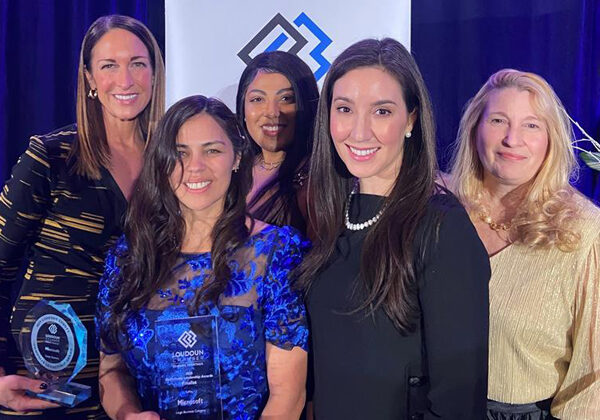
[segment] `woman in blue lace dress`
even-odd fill
[[[194,96],[174,104],[159,124],[146,152],[145,163],[128,212],[124,236],[109,254],[100,287],[96,321],[101,354],[100,371],[101,402],[112,418],[153,419],[172,402],[161,383],[173,369],[173,362],[164,363],[164,349],[159,347],[158,323],[196,316],[215,316],[219,352],[216,365],[220,370],[211,386],[221,404],[225,419],[255,419],[259,416],[298,419],[304,403],[308,335],[304,308],[300,295],[291,288],[291,273],[301,260],[307,245],[293,229],[276,227],[251,219],[247,214],[244,199],[250,188],[252,164],[247,140],[243,137],[231,111],[216,99]],[[182,348],[193,345],[198,335],[192,334],[181,339]],[[221,418],[213,414],[203,414],[199,411],[188,418]],[[179,335],[174,325],[171,333]]]

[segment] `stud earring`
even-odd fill
[[[94,89],[90,88],[90,89],[87,96],[88,96],[88,98],[92,99],[92,100],[97,98],[98,94],[98,93],[97,89]]]
[[[238,172],[239,168],[239,166],[235,166],[233,169],[233,172],[236,173]]]
[[[412,134],[413,133],[409,131],[409,133],[408,131],[405,135],[405,138],[409,139],[410,137],[411,139]]]

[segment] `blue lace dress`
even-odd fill
[[[221,397],[225,419],[254,419],[259,417],[268,398],[265,350],[266,342],[287,350],[297,346],[307,351],[308,334],[305,310],[300,295],[290,287],[290,270],[299,264],[309,245],[292,228],[269,226],[260,232],[250,237],[245,245],[235,252],[230,263],[232,278],[218,305],[211,304],[200,307],[197,315],[215,315],[218,321],[219,358],[221,381]],[[159,410],[159,368],[156,357],[157,353],[155,330],[156,321],[189,317],[185,303],[194,296],[194,291],[202,286],[211,268],[211,253],[181,254],[175,267],[172,283],[158,291],[145,308],[134,314],[127,322],[128,335],[133,347],[121,354],[132,376],[137,381],[137,390],[144,410]],[[107,257],[105,273],[100,283],[96,321],[97,337],[101,337],[101,333],[111,316],[108,304],[122,281],[117,259],[128,248],[122,237]],[[101,351],[108,354],[115,353],[115,344],[98,340],[97,345]]]

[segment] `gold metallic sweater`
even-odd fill
[[[553,398],[551,413],[561,419],[600,419],[600,210],[587,200],[578,196],[583,210],[577,225],[582,238],[579,248],[572,252],[564,252],[557,249],[532,250],[523,245],[513,244],[491,257],[489,364],[489,382],[488,397],[493,400],[509,403],[528,403]]]

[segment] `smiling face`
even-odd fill
[[[90,68],[86,68],[86,77],[92,89],[97,89],[98,99],[102,105],[104,121],[109,124],[116,121],[134,120],[147,107],[152,95],[152,82],[153,72],[148,50],[141,40],[132,33],[123,29],[117,28],[110,30],[99,39],[92,49],[90,61]]]
[[[244,101],[244,113],[247,130],[254,141],[260,148],[269,152],[278,152],[286,150],[294,139],[295,125],[297,107],[293,88],[289,80],[283,75],[279,73],[267,73],[259,71],[247,89]]]
[[[416,118],[416,112],[408,113],[406,107],[401,86],[393,76],[378,67],[361,67],[350,71],[336,81],[333,87],[330,114],[330,132],[336,151],[352,175],[359,178],[361,192],[382,195],[387,195],[393,186],[399,173],[403,156],[404,142],[413,140],[405,140],[405,134],[411,131]]]
[[[180,203],[180,207],[184,218],[197,217],[217,218],[223,211],[226,194],[230,184],[232,171],[235,165],[239,165],[239,160],[235,155],[232,143],[222,128],[213,117],[205,113],[201,113],[187,120],[181,127],[176,139],[176,145],[182,164],[177,164],[170,178],[171,186]]]
[[[531,181],[537,174],[546,156],[548,148],[548,132],[545,122],[535,110],[532,104],[532,94],[525,90],[519,90],[515,88],[505,88],[492,91],[477,128],[476,144],[478,155],[484,170],[484,184],[499,184],[516,187]]]

